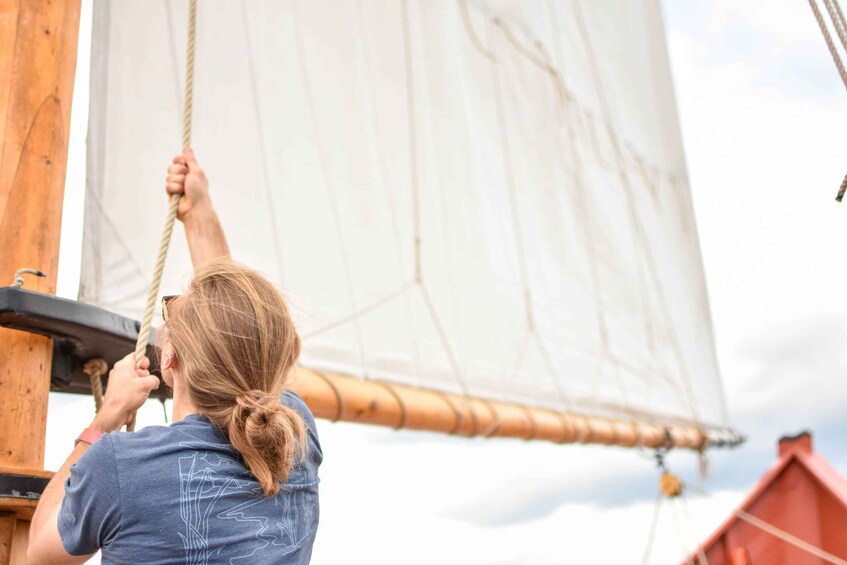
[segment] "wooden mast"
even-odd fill
[[[0,0],[0,165],[0,285],[10,285],[17,270],[23,268],[38,269],[47,274],[46,278],[27,278],[25,288],[55,294],[72,97],[76,61],[80,0]],[[52,344],[50,339],[29,333],[0,329],[0,475],[43,476],[46,421],[51,372]],[[0,562],[23,563],[31,514],[35,501],[0,497]],[[11,511],[17,516],[13,528],[10,517]]]

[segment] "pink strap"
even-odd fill
[[[82,432],[78,437],[75,444],[81,441],[86,443],[92,445],[98,441],[102,438],[104,434],[98,431],[94,430],[90,428],[85,428]]]

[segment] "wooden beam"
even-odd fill
[[[0,284],[11,285],[16,269],[35,268],[46,273],[47,278],[27,280],[26,289],[55,293],[72,97],[76,61],[80,0],[0,0],[0,161]],[[0,328],[0,466],[16,469],[39,469],[43,468],[48,397],[50,384],[52,344],[49,338]],[[28,523],[19,519],[15,528],[9,561],[23,564]],[[0,498],[0,511],[17,510],[18,500]]]
[[[5,564],[10,563],[12,552],[12,541],[14,537],[17,519],[14,512],[0,512],[0,564]]]
[[[451,394],[399,384],[391,384],[297,367],[290,384],[291,389],[301,396],[316,417],[337,421],[344,421],[468,436],[501,437],[551,441],[557,443],[585,443],[650,448],[671,447],[701,450],[716,440],[732,446],[740,442],[741,438],[729,430],[714,430],[693,425],[675,424],[664,425],[645,421],[616,419],[529,407],[509,403]]]

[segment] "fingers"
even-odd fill
[[[130,367],[134,366],[134,352],[128,354],[116,363],[115,362],[114,368],[125,367]]]
[[[149,357],[143,356],[140,364],[138,368],[146,372],[149,369],[150,363]]]
[[[184,156],[180,154],[181,155],[176,155],[173,159],[173,163],[175,164],[179,164],[183,165],[185,164],[185,160]]]
[[[147,393],[148,394],[153,391],[160,387],[160,381],[157,377],[150,375],[139,378],[139,382]]]
[[[192,171],[195,167],[199,169],[199,165],[195,155],[192,148],[186,148],[183,154],[185,162]]]
[[[189,171],[188,166],[184,164],[173,164],[169,166],[167,171],[169,176],[172,175],[186,175]]]

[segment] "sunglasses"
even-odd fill
[[[181,295],[167,295],[162,297],[162,310],[163,322],[167,323],[169,316],[168,307],[171,302],[172,301]]]

